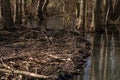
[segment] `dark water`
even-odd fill
[[[90,56],[87,60],[86,67],[84,69],[84,73],[75,77],[71,80],[120,80],[120,40],[119,36],[117,36],[114,34],[109,35],[107,34],[86,34],[86,37],[85,38],[91,42],[92,46],[92,56]]]

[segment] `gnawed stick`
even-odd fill
[[[29,72],[16,70],[11,70],[13,71],[5,69],[0,69],[0,72],[8,73],[12,73],[12,72],[16,74],[19,74],[32,77],[36,78],[47,79],[52,77],[49,76],[41,75]]]
[[[64,61],[62,62],[67,61],[72,61],[71,58],[66,58],[66,59],[53,55],[49,54],[49,56],[47,53],[46,55],[59,61]]]

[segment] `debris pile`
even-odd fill
[[[36,79],[55,80],[62,80],[67,79],[64,77],[69,77],[75,75],[73,74],[78,74],[83,71],[84,65],[87,57],[90,56],[91,52],[90,51],[90,43],[82,38],[81,37],[79,34],[73,32],[67,33],[67,31],[61,30],[48,30],[42,34],[39,33],[35,39],[35,37],[31,39],[31,36],[29,37],[25,37],[29,35],[33,35],[34,35],[35,31],[34,31],[29,34],[24,34],[22,37],[25,39],[22,41],[16,42],[3,45],[0,46],[0,78],[1,80],[5,79],[12,80],[31,80]]]

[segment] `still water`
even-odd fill
[[[75,77],[71,80],[120,80],[120,40],[119,36],[117,36],[114,34],[109,34],[111,35],[105,34],[86,34],[86,39],[91,42],[92,46],[92,55],[87,59],[86,66],[84,69],[84,73]]]

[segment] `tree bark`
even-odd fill
[[[44,16],[48,16],[47,11],[47,6],[49,2],[49,0],[39,0],[38,15],[39,20],[41,23],[44,19]]]
[[[22,13],[23,15],[22,6],[22,0],[20,0],[20,11],[19,20],[19,24],[22,24],[22,15],[23,17]]]
[[[0,1],[0,24],[2,20],[1,9],[1,0]]]
[[[95,10],[96,6],[95,3],[96,5],[96,0],[92,0],[92,13],[91,11],[92,14],[90,26],[90,31],[94,31],[95,29]]]
[[[39,0],[39,4],[38,11],[38,17],[40,22],[42,22],[44,19],[43,13],[43,9],[41,8],[43,8],[44,0]]]
[[[85,29],[84,25],[85,27],[85,1],[84,0],[80,0],[80,10],[79,17],[77,21],[78,21],[78,24],[77,29],[81,31],[84,31]]]
[[[27,7],[27,0],[24,0],[24,15],[26,16],[28,14]]]
[[[7,29],[8,30],[14,27],[14,24],[12,16],[10,4],[10,0],[1,0],[1,9],[3,20],[3,25],[4,29]]]
[[[22,24],[22,0],[16,0],[16,18],[15,23],[19,25]]]
[[[103,23],[102,19],[103,21],[103,15],[102,4],[103,6],[102,0],[96,0],[96,4],[95,15],[95,22],[96,28],[94,29],[98,32],[103,32],[104,30],[104,28],[102,24]]]
[[[19,0],[16,0],[16,14],[15,23],[18,24],[19,22]]]
[[[32,9],[31,14],[32,18],[34,19],[37,14],[38,1],[40,0],[32,0],[31,5],[31,11]]]
[[[120,16],[120,0],[116,0],[115,4],[113,5],[115,5],[114,10],[114,14],[113,12],[114,20],[113,18],[114,21],[118,19]]]
[[[45,0],[43,7],[43,13],[45,16],[49,16],[47,12],[47,5],[49,4],[49,0]]]

